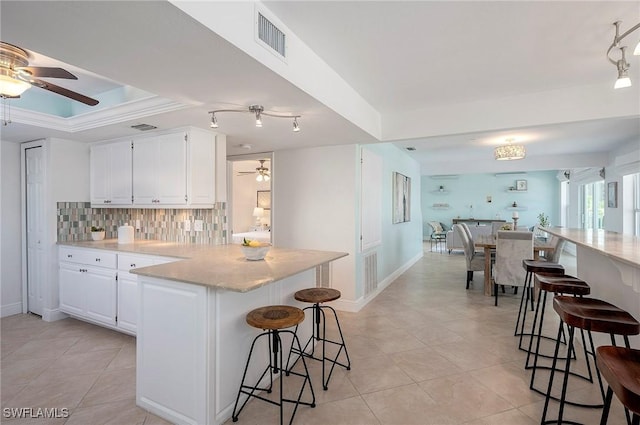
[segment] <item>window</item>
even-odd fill
[[[597,182],[583,185],[581,197],[582,199],[582,228],[587,229],[604,229],[604,223],[605,199],[604,181],[599,181]]]

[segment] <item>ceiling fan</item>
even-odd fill
[[[242,171],[238,172],[238,175],[251,175],[256,174],[256,181],[260,182],[265,180],[265,182],[270,180],[270,172],[268,168],[263,165],[268,160],[257,160],[260,162],[260,166],[255,169],[255,171]]]
[[[51,78],[70,79],[77,80],[77,77],[64,69],[56,67],[43,67],[29,66],[29,53],[26,51],[14,45],[0,41],[0,98],[19,98],[22,93],[33,86],[41,88],[58,94],[68,98],[91,106],[97,105],[99,101],[65,88],[37,78]]]

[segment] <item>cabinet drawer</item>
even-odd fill
[[[59,260],[62,261],[90,265],[115,269],[117,266],[117,258],[116,253],[106,251],[89,249],[84,249],[64,247],[59,247]]]
[[[118,269],[124,271],[128,271],[135,268],[147,267],[152,265],[157,264],[154,257],[148,256],[135,255],[125,254],[118,254]]]

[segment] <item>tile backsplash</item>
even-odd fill
[[[138,239],[218,245],[227,243],[228,228],[226,214],[226,203],[221,202],[215,204],[213,209],[148,209],[126,208],[92,208],[90,202],[57,202],[57,222],[58,242],[91,240],[91,226],[102,227],[106,230],[106,238],[117,238],[117,231],[118,227],[127,223],[135,227],[139,221],[139,229],[135,229],[135,238]],[[193,230],[195,220],[203,220],[203,230],[197,232]],[[191,223],[191,231],[184,231],[184,221],[188,219]]]

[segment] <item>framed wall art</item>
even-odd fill
[[[271,208],[271,191],[267,190],[261,190],[257,191],[257,199],[256,206],[262,208],[266,210],[270,210]]]
[[[527,180],[516,180],[516,190],[519,191],[526,191],[527,189]]]
[[[393,202],[392,223],[395,224],[410,221],[411,195],[411,178],[397,172],[393,172],[392,179],[393,177],[392,188],[392,204]]]

